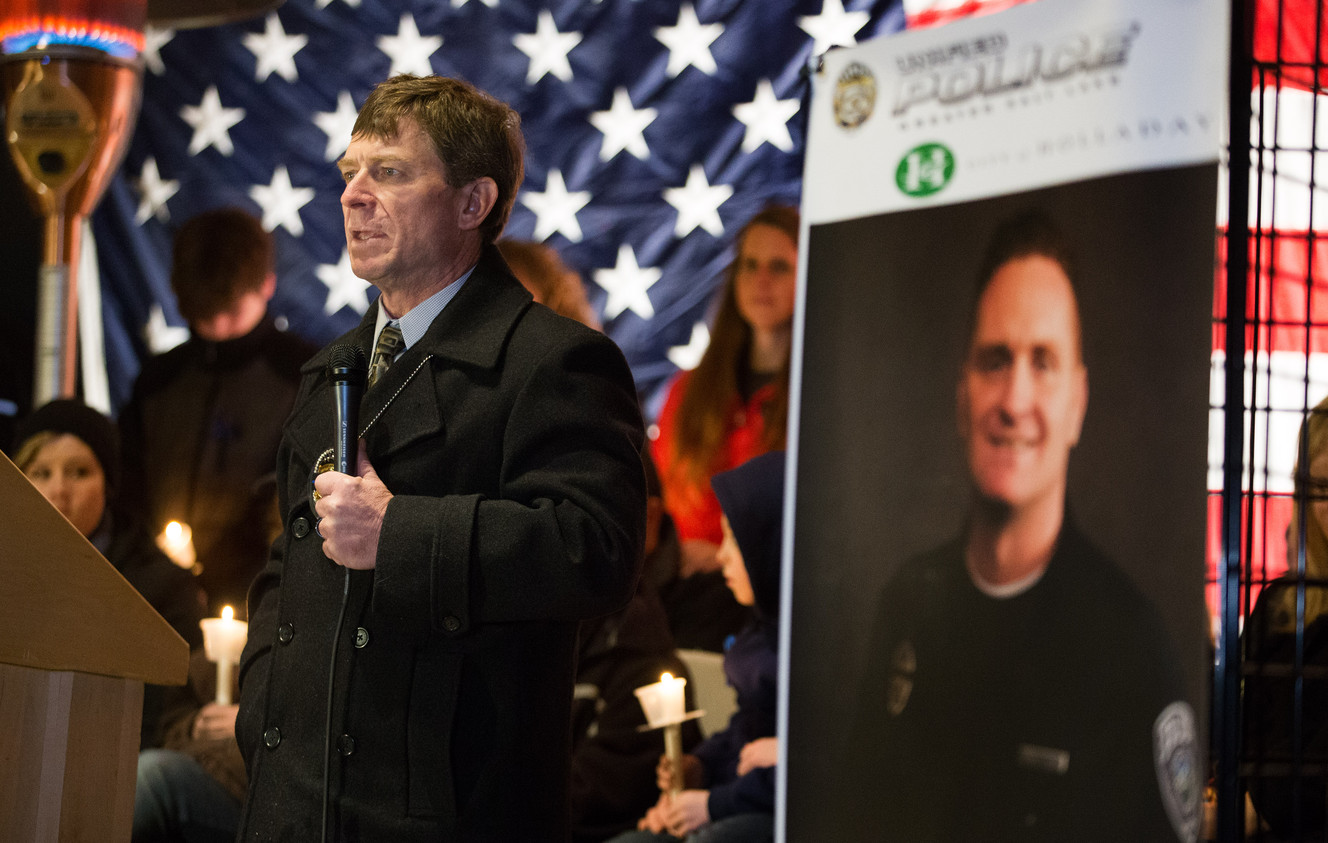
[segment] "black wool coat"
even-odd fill
[[[319,840],[326,778],[328,839],[350,841],[556,841],[567,837],[570,722],[578,621],[617,610],[631,597],[639,574],[645,511],[641,421],[633,381],[621,352],[607,337],[535,304],[489,246],[468,281],[427,331],[362,398],[359,421],[370,461],[394,497],[386,512],[374,571],[348,572],[325,557],[315,527],[311,475],[320,454],[334,444],[333,401],[325,349],[308,362],[278,457],[278,484],[285,529],[249,594],[250,631],[240,670],[241,706],[236,732],[251,777],[240,839],[272,841]],[[376,315],[372,307],[359,327],[338,341],[358,343],[369,357]]]

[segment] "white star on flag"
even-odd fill
[[[262,222],[263,229],[274,232],[277,226],[283,227],[295,237],[303,236],[304,229],[299,210],[314,198],[315,192],[313,188],[295,188],[291,183],[288,171],[285,165],[277,165],[271,183],[267,186],[255,185],[250,188],[250,197],[263,209]]]
[[[533,84],[550,73],[562,81],[571,81],[573,76],[568,57],[569,52],[581,42],[583,36],[578,32],[559,33],[551,12],[543,9],[539,14],[536,33],[519,33],[513,36],[513,44],[530,58],[525,84]]]
[[[145,27],[145,45],[143,56],[146,68],[155,75],[162,75],[165,71],[165,65],[160,56],[160,50],[175,37],[175,31],[171,29],[160,29],[149,25]]]
[[[333,0],[316,0],[316,8],[320,10],[326,8]],[[361,4],[361,0],[344,0],[347,6],[353,8],[359,8]]]
[[[707,325],[703,322],[696,322],[693,326],[690,338],[686,345],[670,347],[667,353],[668,359],[681,370],[690,370],[696,367],[708,346],[710,339]]]
[[[666,73],[671,77],[677,77],[687,66],[694,66],[708,75],[717,73],[717,66],[709,46],[723,33],[723,25],[718,23],[701,24],[692,4],[685,4],[680,8],[677,25],[669,27],[659,27],[654,30],[655,38],[670,49]]]
[[[836,46],[856,46],[856,33],[870,21],[870,15],[867,11],[849,12],[845,10],[843,0],[824,0],[822,11],[819,15],[799,16],[798,25],[814,39],[813,55],[819,55]]]
[[[710,185],[702,164],[692,164],[685,187],[664,189],[664,199],[677,210],[678,215],[675,227],[675,235],[680,238],[684,237],[697,227],[703,228],[713,236],[720,237],[724,230],[717,208],[733,195],[733,187],[729,185]]]
[[[154,303],[150,306],[148,321],[143,329],[143,337],[146,344],[153,354],[161,354],[179,345],[188,339],[189,331],[187,327],[179,326],[171,326],[167,323],[162,306],[158,303]]]
[[[544,241],[558,231],[571,242],[579,242],[583,235],[576,214],[591,200],[591,193],[587,191],[568,192],[561,171],[555,168],[549,171],[543,193],[527,189],[520,194],[521,202],[536,214],[536,224],[533,236],[536,241]]]
[[[276,13],[270,13],[266,19],[265,31],[261,34],[251,32],[243,37],[243,43],[257,59],[255,75],[256,81],[263,81],[274,72],[290,83],[298,81],[298,74],[294,60],[295,54],[308,43],[308,35],[287,35]]]
[[[627,88],[620,87],[615,90],[613,101],[609,110],[594,112],[589,120],[604,136],[600,151],[600,160],[605,163],[624,150],[641,160],[647,160],[651,154],[643,135],[644,129],[652,123],[657,115],[657,109],[651,108],[634,109]]]
[[[314,124],[328,137],[324,155],[325,160],[330,162],[338,159],[348,146],[352,130],[358,114],[350,93],[344,90],[339,93],[336,110],[332,112],[316,112],[313,117]]]
[[[209,146],[214,146],[222,155],[231,156],[235,148],[227,130],[243,119],[246,113],[243,108],[223,108],[216,85],[207,87],[199,106],[182,106],[180,117],[194,129],[188,149],[189,155],[197,155]]]
[[[659,268],[643,268],[639,266],[632,245],[620,244],[615,267],[594,270],[594,281],[608,292],[603,318],[610,320],[616,317],[626,309],[630,309],[643,319],[650,320],[654,315],[654,308],[646,292],[661,278],[662,272]]]
[[[319,264],[315,271],[316,276],[329,290],[323,311],[327,315],[332,315],[347,305],[361,315],[365,313],[369,305],[367,292],[369,284],[353,274],[348,251],[344,250],[337,264]]]
[[[420,76],[429,76],[434,72],[428,58],[441,47],[444,39],[440,36],[421,36],[412,13],[406,13],[401,16],[397,36],[380,35],[375,42],[380,50],[392,59],[388,77],[405,73]]]
[[[786,122],[798,112],[800,105],[797,99],[778,100],[769,79],[762,79],[758,83],[754,98],[751,102],[735,105],[732,110],[736,118],[746,126],[742,147],[744,153],[752,152],[767,141],[783,152],[791,152],[794,147]]]
[[[451,0],[451,6],[454,8],[458,8],[464,5],[468,0]],[[481,0],[488,8],[496,8],[498,0]]]
[[[135,216],[135,222],[140,225],[154,216],[166,223],[170,217],[166,203],[178,192],[180,185],[179,180],[165,180],[161,178],[155,157],[149,156],[144,161],[138,181],[140,199]]]

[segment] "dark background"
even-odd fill
[[[1070,460],[1068,507],[1084,532],[1126,571],[1161,610],[1184,662],[1189,695],[1205,734],[1209,664],[1207,612],[1203,600],[1212,282],[1215,262],[1216,168],[1206,165],[1115,176],[974,202],[814,226],[810,235],[800,404],[789,687],[788,840],[831,839],[833,798],[855,774],[840,765],[863,661],[879,656],[862,651],[880,591],[898,563],[959,534],[971,489],[955,422],[955,392],[979,262],[997,223],[1027,208],[1042,208],[1062,228],[1077,255],[1089,399],[1082,437]]]
[[[0,240],[0,293],[5,304],[0,309],[0,450],[9,453],[14,419],[9,401],[17,405],[18,416],[22,417],[31,409],[36,312],[36,289],[42,250],[43,223],[31,206],[10,154],[0,154],[0,226],[4,233]]]

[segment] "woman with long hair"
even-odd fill
[[[760,212],[739,231],[735,257],[727,271],[708,347],[696,369],[680,374],[670,386],[652,445],[652,454],[660,470],[665,507],[675,523],[682,546],[679,574],[683,576],[717,569],[715,554],[721,541],[720,508],[710,484],[710,477],[766,452],[784,448],[788,411],[788,386],[792,323],[796,291],[799,214],[794,207],[774,206]]]

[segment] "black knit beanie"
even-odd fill
[[[112,421],[97,411],[74,399],[56,399],[39,408],[17,425],[14,446],[15,452],[32,436],[45,432],[73,435],[84,442],[93,452],[100,464],[105,478],[108,491],[117,488],[120,468],[118,431]]]

